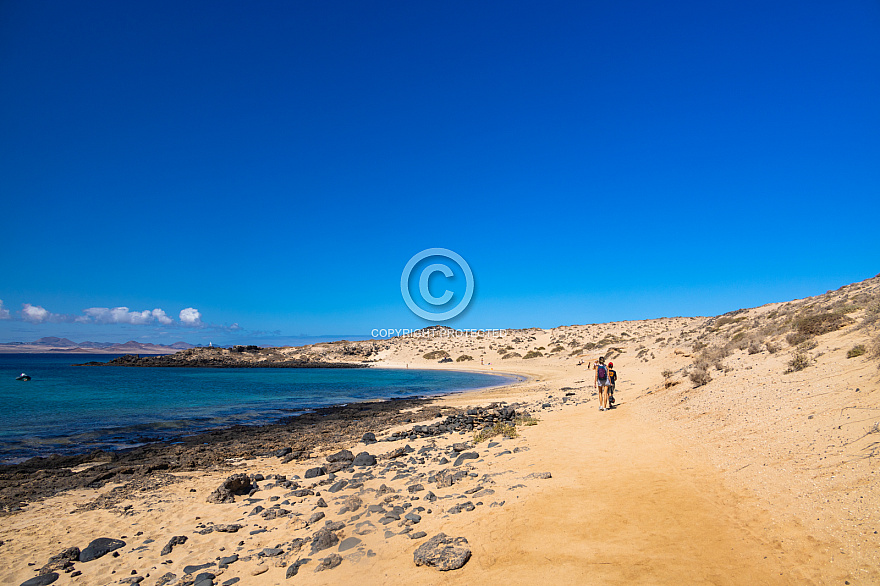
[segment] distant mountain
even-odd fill
[[[83,348],[105,348],[114,345],[114,343],[108,342],[97,342],[85,341],[78,344],[78,347]]]
[[[143,343],[131,340],[124,343],[84,341],[80,344],[66,338],[54,337],[44,337],[33,342],[24,342],[0,343],[0,352],[33,353],[79,353],[146,354],[171,354],[177,351],[191,348],[195,346],[182,341],[177,342],[172,345],[165,345],[149,343]]]
[[[184,349],[182,350],[193,348],[197,346],[187,343],[183,341],[179,341],[174,343],[169,346],[170,348],[179,349]]]
[[[44,337],[31,343],[33,345],[43,346],[64,347],[77,347],[78,345],[74,342],[66,338],[50,337]]]

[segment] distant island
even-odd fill
[[[22,342],[0,343],[0,353],[68,353],[91,354],[168,354],[197,347],[191,344],[182,341],[167,345],[137,342],[132,340],[123,343],[111,342],[96,342],[86,341],[79,343],[74,342],[66,338],[52,337],[44,337],[32,342]]]

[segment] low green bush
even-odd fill
[[[847,358],[853,358],[864,355],[867,351],[866,345],[860,344],[850,349],[847,353]]]

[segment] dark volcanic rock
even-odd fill
[[[172,551],[174,546],[185,543],[187,540],[187,536],[173,536],[166,545],[162,548],[160,555],[163,556],[170,554]]]
[[[372,455],[367,452],[361,452],[353,459],[352,464],[354,466],[372,466],[376,465],[377,461],[376,457]]]
[[[254,487],[250,478],[244,473],[229,476],[207,499],[208,503],[228,503],[235,502],[235,496],[249,494]]]
[[[437,484],[438,488],[450,487],[451,486],[460,480],[467,477],[467,473],[463,470],[455,471],[447,469],[439,472],[435,475],[435,480]]]
[[[44,586],[50,584],[54,582],[59,578],[59,574],[55,572],[45,574],[39,575],[29,579],[22,583],[21,582],[21,586]]]
[[[353,460],[354,456],[352,452],[346,449],[344,449],[334,454],[332,454],[326,457],[326,462],[349,462]]]
[[[423,565],[433,567],[441,571],[455,570],[464,566],[471,556],[471,551],[467,541],[464,537],[453,538],[447,537],[444,533],[440,533],[418,547],[414,553],[414,561],[417,566]]]
[[[459,455],[456,459],[453,465],[458,466],[462,464],[465,460],[470,459],[475,459],[479,458],[479,454],[476,452],[464,452]]]
[[[185,574],[192,574],[200,570],[208,568],[214,565],[210,562],[205,564],[195,565],[189,565],[185,566],[183,570]]]
[[[321,467],[317,467],[309,469],[305,472],[304,476],[306,479],[313,478],[327,474],[326,470],[322,465]]]
[[[87,562],[101,557],[115,550],[125,546],[125,542],[117,539],[107,538],[99,538],[94,540],[84,549],[80,552],[79,559],[80,562]]]
[[[171,582],[177,578],[176,574],[169,572],[159,577],[156,583],[156,586],[163,586]]]
[[[80,549],[77,547],[70,547],[55,555],[50,557],[46,564],[40,569],[39,574],[48,574],[55,571],[67,569],[72,567],[74,561],[78,561],[80,553]]]
[[[334,546],[339,543],[339,537],[332,531],[325,527],[326,528],[319,529],[313,536],[311,545],[312,549],[311,550],[312,554]]]
[[[332,569],[340,565],[342,561],[342,557],[338,554],[334,553],[326,558],[321,559],[318,566],[315,571],[317,572],[320,571]]]
[[[362,435],[361,441],[366,444],[375,443],[377,442],[375,434],[372,432],[367,432]]]
[[[299,567],[310,561],[309,558],[305,558],[296,561],[288,566],[286,573],[285,578],[290,578],[294,576],[298,573]]]

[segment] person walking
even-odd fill
[[[613,362],[608,362],[608,377],[609,383],[608,396],[608,402],[609,408],[614,408],[615,404],[614,394],[617,376],[617,374],[613,367]]]
[[[610,383],[608,376],[608,368],[605,364],[605,357],[599,357],[596,370],[595,384],[599,393],[600,411],[605,411],[609,409],[608,396],[608,391]]]

